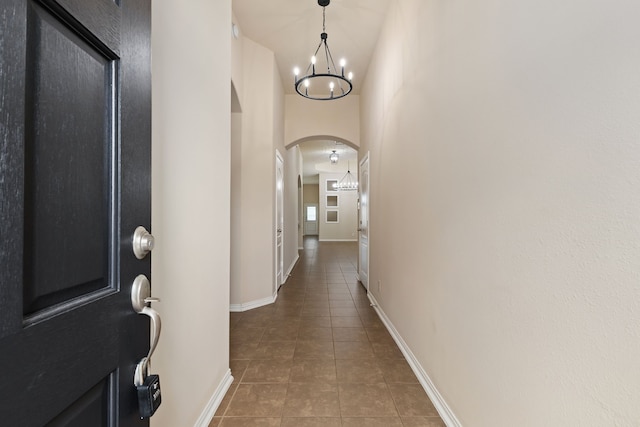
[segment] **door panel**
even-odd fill
[[[134,365],[149,351],[148,319],[133,312],[130,300],[131,285],[136,274],[150,274],[150,259],[137,260],[131,251],[131,236],[137,224],[150,228],[150,9],[149,0],[43,0],[5,0],[0,3],[0,114],[0,321],[0,415],[2,425],[29,426],[146,426],[148,421],[139,420],[133,377]]]
[[[83,427],[94,426],[107,427],[110,407],[110,397],[112,390],[110,386],[112,375],[102,380],[50,422],[47,427]]]
[[[111,159],[115,149],[111,129],[115,127],[115,113],[110,91],[114,84],[114,61],[103,56],[44,9],[31,3],[28,7],[27,49],[28,53],[26,80],[27,103],[25,148],[24,279],[24,313],[28,314],[108,286],[109,255],[108,250],[111,223],[109,189],[112,173]],[[60,101],[65,99],[64,108],[60,108]]]

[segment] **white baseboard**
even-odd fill
[[[299,259],[299,254],[296,254],[296,255],[285,274],[283,283],[282,284],[286,283],[286,282],[290,276],[290,274],[294,268]]]
[[[208,427],[214,416],[225,395],[229,389],[234,379],[231,373],[230,368],[226,373],[223,379],[210,399],[204,409],[200,416],[194,425],[194,427]]]
[[[357,239],[319,239],[319,242],[356,242],[359,240]]]
[[[390,320],[379,305],[371,292],[367,294],[374,308],[408,362],[414,373],[435,407],[447,427],[462,427],[462,425],[437,389],[406,343],[395,328]]]
[[[304,250],[304,247],[300,246],[299,248],[298,246],[298,250]]]
[[[277,291],[273,296],[241,304],[230,304],[230,309],[229,307],[230,312],[243,312],[252,309],[264,306],[275,302],[277,298]]]

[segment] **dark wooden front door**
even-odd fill
[[[0,426],[144,426],[149,424],[139,418],[133,378],[135,365],[149,350],[149,320],[133,311],[130,298],[131,284],[138,274],[150,275],[150,259],[137,260],[131,249],[131,236],[138,224],[150,229],[150,0],[1,0],[0,5]]]

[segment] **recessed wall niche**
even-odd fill
[[[338,210],[327,210],[326,213],[326,222],[329,223],[338,223],[338,212],[339,214]]]

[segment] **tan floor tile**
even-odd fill
[[[326,418],[328,417],[319,418],[313,417],[315,418],[283,418],[282,421],[281,427],[342,427],[341,418]]]
[[[242,379],[242,383],[284,383],[288,382],[292,365],[292,360],[288,359],[272,359],[270,360],[252,360]]]
[[[328,317],[331,315],[330,310],[328,307],[326,308],[303,308],[301,315],[303,317]]]
[[[273,314],[260,316],[250,317],[244,317],[236,323],[236,328],[241,328],[245,327],[250,328],[258,328],[262,327],[266,324],[273,318]]]
[[[306,299],[303,305],[303,309],[323,309],[330,308],[329,300],[323,297],[323,298],[319,299],[307,300]]]
[[[321,301],[319,300],[324,300],[324,301],[328,300],[328,289],[326,284],[321,284],[314,286],[307,286],[307,290],[305,296],[305,302],[316,300]]]
[[[240,384],[237,389],[235,394],[232,399],[224,416],[255,417],[281,417],[288,388],[287,384]]]
[[[219,426],[222,427],[277,427],[281,426],[281,418],[261,418],[239,417],[235,417],[231,418],[225,417],[222,421]]]
[[[255,342],[248,342],[244,343],[230,343],[230,359],[251,359],[255,357],[259,343]]]
[[[329,304],[331,309],[340,308],[346,308],[353,309],[355,310],[356,308],[350,296],[350,294],[346,294],[346,298],[344,299],[332,299],[330,298]],[[354,315],[359,315],[356,310],[356,314]]]
[[[285,326],[275,327],[266,328],[266,329],[261,339],[262,342],[273,341],[296,341],[298,337],[298,334],[300,327],[299,325],[289,325]]]
[[[334,348],[334,343],[330,341],[298,341],[296,344],[294,359],[335,359]]]
[[[383,417],[379,418],[343,418],[343,427],[403,427],[402,420],[398,417]]]
[[[343,308],[331,308],[330,311],[332,317],[358,317],[358,311],[354,308],[356,307],[347,307]]]
[[[422,416],[440,416],[420,384],[390,384],[389,388],[394,400],[398,411],[400,415],[405,417]]]
[[[311,384],[290,383],[283,411],[283,417],[333,417],[340,416],[340,405],[338,399],[337,385],[319,383]]]
[[[375,342],[388,343],[390,342],[395,343],[395,342],[389,332],[385,329],[379,328],[373,328],[365,327],[365,329],[370,341]]]
[[[328,298],[330,302],[344,301],[353,303],[353,299],[351,293],[346,285],[342,284],[332,284],[328,286]]]
[[[367,384],[384,383],[384,378],[374,359],[350,359],[342,360],[338,359],[336,362],[336,366],[337,378],[339,383],[354,383]]]
[[[301,312],[302,308],[301,304],[297,306],[278,307],[272,319],[276,319],[279,317],[290,317],[299,316]]]
[[[396,342],[390,336],[385,338],[384,336],[380,336],[373,339],[369,338],[369,340],[372,344],[376,344],[377,346],[381,348],[385,346],[388,347],[394,348],[398,348]],[[366,336],[370,337],[370,335]]]
[[[402,419],[404,427],[446,427],[446,424],[438,417],[404,417]]]
[[[229,388],[218,408],[215,413],[215,416],[223,416],[225,412],[228,407],[230,402],[236,391],[240,381],[235,379]]]
[[[296,326],[301,326],[301,319],[299,315],[296,316],[274,316],[270,322],[266,326],[270,328],[276,328]]]
[[[407,362],[403,359],[385,359],[377,358],[377,363],[383,374],[386,382],[390,384],[393,383],[418,383],[417,377],[415,375]]]
[[[338,384],[341,413],[342,417],[394,417],[398,416],[393,400],[386,384]]]
[[[332,327],[363,327],[362,322],[358,316],[346,316],[344,317],[332,317],[331,319]]]
[[[291,373],[289,381],[292,383],[324,383],[335,384],[337,381],[335,360],[326,359],[294,359],[293,365],[291,369]]]
[[[208,427],[217,427],[219,426],[222,419],[221,417],[214,417],[210,423],[209,423]]]
[[[367,342],[334,342],[335,354],[335,359],[358,359],[373,358],[374,356],[371,345]]]
[[[249,365],[250,360],[230,360],[230,370],[235,382],[240,382],[244,373]]]
[[[404,356],[400,350],[395,343],[382,344],[377,342],[371,343],[374,353],[377,358],[386,359],[400,359],[404,360]]]
[[[240,327],[242,328],[237,328],[231,331],[230,336],[230,343],[233,344],[247,342],[258,342],[264,333],[266,328],[254,328]]]
[[[309,326],[318,327],[331,327],[331,317],[301,317],[301,327]]]
[[[347,341],[368,342],[367,336],[363,328],[333,328],[333,341]]]
[[[296,341],[270,341],[260,343],[256,349],[252,359],[275,359],[279,358],[292,359],[296,345]]]
[[[302,326],[299,331],[298,340],[303,341],[307,340],[316,341],[333,341],[333,335],[332,328],[328,327],[320,327],[306,326]]]

